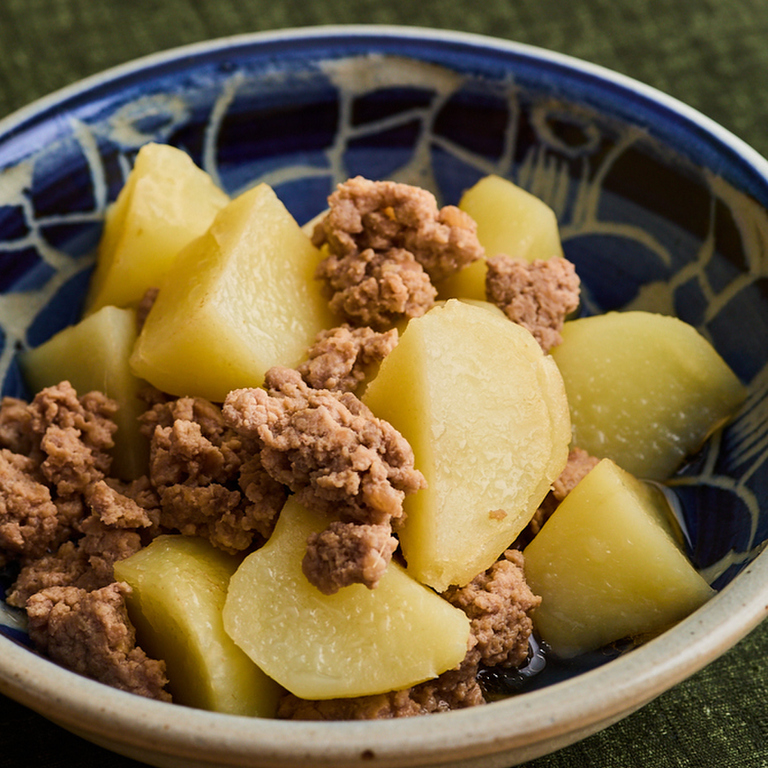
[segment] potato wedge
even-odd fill
[[[687,455],[699,449],[709,435],[731,417],[746,397],[746,390],[714,348],[691,326],[674,317],[639,311],[610,313],[566,322],[562,332],[563,342],[551,352],[563,376],[570,406],[574,444],[601,458],[610,458],[627,471],[641,478],[663,480],[671,475]]]
[[[266,369],[278,364],[291,367],[298,364],[319,331],[336,324],[314,274],[321,255],[268,185],[261,184],[237,197],[220,212],[207,232],[179,253],[148,316],[130,361],[134,372],[163,391],[176,395],[197,395],[222,403],[229,391],[240,387],[261,386]]]
[[[362,398],[377,416],[390,422],[412,445],[417,467],[424,474],[429,487],[405,499],[406,520],[399,534],[408,569],[414,577],[440,591],[453,584],[463,585],[490,566],[527,524],[567,460],[570,426],[563,382],[552,359],[544,354],[530,333],[487,304],[466,303],[454,299],[409,322],[397,347],[387,356]]]
[[[148,546],[130,557],[115,564],[115,577],[128,583],[133,590],[128,599],[129,616],[136,627],[138,643],[152,657],[166,661],[170,690],[176,703],[231,714],[274,717],[280,688],[257,667],[232,641],[223,629],[222,612],[230,579],[242,560],[216,549],[203,539],[172,535],[158,537]]]
[[[128,178],[116,201],[107,211],[104,231],[99,245],[96,269],[91,282],[86,304],[89,314],[107,305],[136,306],[148,288],[159,286],[179,250],[206,230],[219,210],[227,204],[229,197],[217,187],[209,175],[196,166],[186,153],[172,146],[150,143],[140,149]]]
[[[460,663],[466,655],[470,624],[465,614],[407,575],[394,561],[373,591],[360,584],[349,586],[332,595],[324,595],[306,580],[301,567],[308,535],[327,526],[327,521],[310,514],[291,498],[282,511],[275,530],[265,546],[248,556],[231,580],[224,611],[224,626],[232,638],[264,671],[297,696],[312,699],[361,696],[405,688],[434,677]]]
[[[531,589],[543,599],[533,616],[536,629],[558,656],[571,657],[624,638],[658,633],[685,617],[709,599],[715,592],[693,567],[682,550],[669,515],[666,501],[660,491],[638,480],[608,459],[603,459],[566,497],[525,550],[525,574]]]

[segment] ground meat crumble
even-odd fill
[[[387,524],[367,524],[333,521],[323,532],[311,534],[307,542],[307,550],[302,564],[303,570],[309,581],[325,594],[333,594],[343,587],[356,583],[361,583],[372,589],[377,586],[398,546],[398,541],[392,534],[392,527]]]
[[[455,205],[438,208],[434,195],[424,189],[391,181],[371,181],[358,176],[339,185],[328,199],[329,211],[316,226],[313,235],[314,245],[327,248],[327,255],[317,270],[317,277],[324,281],[332,310],[353,324],[383,330],[399,320],[422,316],[433,304],[437,293],[434,285],[485,254],[476,236],[476,223]]]
[[[451,587],[443,595],[449,602],[463,610],[471,620],[471,637],[468,658],[479,664],[513,667],[522,664],[528,655],[529,638],[533,630],[532,611],[541,604],[541,599],[533,594],[525,581],[523,555],[518,550],[507,550],[502,557],[485,572],[477,576],[465,587]]]
[[[123,690],[162,700],[171,700],[165,689],[167,681],[164,662],[150,659],[135,643],[135,632],[128,618],[124,597],[131,589],[124,583],[117,582],[91,592],[73,587],[49,587],[35,594],[28,600],[29,635],[37,647],[55,661],[59,661],[74,671]]]
[[[158,495],[160,510],[159,523],[165,529],[192,536],[202,536],[221,549],[233,553],[246,550],[257,540],[263,541],[269,536],[286,497],[286,488],[271,478],[261,466],[259,446],[245,440],[225,423],[220,407],[202,398],[185,397],[157,403],[143,415],[143,431],[150,439],[149,482]]]
[[[291,489],[303,505],[316,513],[366,527],[356,530],[353,525],[336,526],[326,535],[313,539],[304,562],[305,575],[322,591],[330,595],[346,584],[351,577],[373,579],[368,585],[373,588],[381,572],[380,567],[370,567],[371,561],[388,560],[393,548],[392,543],[382,543],[382,526],[391,532],[391,525],[403,518],[403,497],[424,487],[424,477],[415,469],[412,450],[402,436],[388,423],[379,419],[352,393],[313,389],[304,382],[297,370],[274,366],[265,376],[264,388],[241,389],[230,392],[222,411],[228,424],[240,434],[261,443],[261,460],[270,477]],[[343,547],[349,554],[357,553],[357,563],[343,573],[331,574],[328,565],[335,560],[331,548]]]
[[[397,344],[399,332],[395,329],[380,333],[369,327],[355,328],[347,324],[335,328],[321,331],[307,353],[307,360],[303,363],[297,369],[306,383],[312,388],[354,392],[369,375],[371,370],[387,356]]]
[[[565,258],[528,261],[501,254],[487,259],[486,292],[488,300],[500,307],[511,320],[527,328],[537,340],[546,354],[562,341],[560,334],[565,318],[579,306],[580,282],[573,264]]]

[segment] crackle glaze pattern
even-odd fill
[[[283,51],[279,37],[264,45],[241,41],[123,71],[46,102],[43,109],[10,118],[0,126],[0,368],[4,394],[27,396],[14,358],[19,348],[34,346],[78,317],[105,210],[122,186],[138,147],[151,140],[180,145],[231,194],[261,180],[271,183],[301,223],[321,211],[334,184],[354,174],[405,181],[431,188],[444,203],[456,202],[463,190],[488,172],[507,176],[544,199],[558,214],[566,255],[575,262],[585,286],[584,313],[631,307],[673,313],[696,326],[710,340],[749,387],[749,400],[733,424],[674,480],[693,542],[692,557],[717,587],[728,583],[761,549],[768,534],[768,303],[765,298],[768,184],[737,157],[724,161],[716,138],[636,92],[600,89],[591,71],[572,71],[556,60],[541,61],[524,51],[486,56],[470,43],[444,48],[422,41],[373,35],[340,49],[333,37],[316,37]],[[23,639],[23,622],[0,603],[0,630]]]

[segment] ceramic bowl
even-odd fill
[[[375,27],[298,30],[225,39],[152,56],[72,86],[0,122],[0,364],[3,393],[26,396],[14,357],[20,348],[36,345],[78,317],[105,210],[122,185],[138,147],[151,140],[180,145],[231,194],[257,181],[270,182],[300,222],[319,212],[335,183],[355,174],[406,181],[430,188],[447,204],[485,173],[500,173],[542,197],[558,214],[565,251],[582,275],[585,313],[633,307],[673,313],[700,329],[750,389],[747,404],[724,434],[690,464],[677,485],[691,538],[691,558],[720,591],[705,607],[651,642],[625,654],[595,654],[565,666],[551,665],[526,692],[488,706],[396,722],[297,723],[224,716],[142,699],[76,676],[29,651],[19,618],[0,602],[0,690],[87,739],[156,766],[428,766],[507,766],[556,750],[620,719],[717,657],[758,624],[768,606],[768,555],[758,555],[768,537],[768,316],[766,247],[768,243],[768,164],[740,141],[695,111],[639,83],[572,59],[513,43],[461,34]]]

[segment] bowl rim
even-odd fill
[[[276,765],[284,761],[309,761],[342,767],[373,757],[382,764],[440,764],[448,754],[453,762],[505,752],[526,760],[553,751],[620,719],[704,667],[748,634],[768,613],[768,555],[761,553],[726,587],[699,610],[661,636],[606,665],[548,687],[482,707],[459,710],[428,718],[408,718],[395,721],[310,723],[263,720],[200,711],[136,697],[85,678],[60,667],[6,637],[0,637],[0,691],[80,735],[103,744],[119,744],[136,755],[149,748],[167,756],[183,755],[210,765]],[[684,120],[740,157],[768,188],[768,161],[741,139],[695,109],[653,87],[596,64],[530,45],[467,32],[386,25],[330,25],[248,33],[204,41],[144,56],[80,80],[11,113],[0,121],[0,143],[23,129],[26,124],[96,89],[168,64],[193,65],[199,58],[237,47],[300,41],[383,39],[418,41],[517,55],[576,72],[655,105]],[[553,693],[558,697],[557,710],[550,706]]]
[[[96,89],[166,65],[187,64],[224,50],[272,45],[288,42],[313,44],[319,41],[388,40],[452,46],[456,49],[484,49],[550,66],[559,70],[561,75],[571,71],[583,77],[598,81],[618,96],[630,94],[655,112],[664,112],[667,119],[673,118],[702,135],[715,139],[734,157],[742,160],[760,176],[763,184],[768,183],[768,159],[735,134],[695,108],[653,86],[599,64],[530,44],[464,31],[401,25],[351,24],[331,24],[243,33],[200,41],[141,56],[80,79],[13,111],[0,119],[0,145],[39,116],[55,111],[68,102]]]

